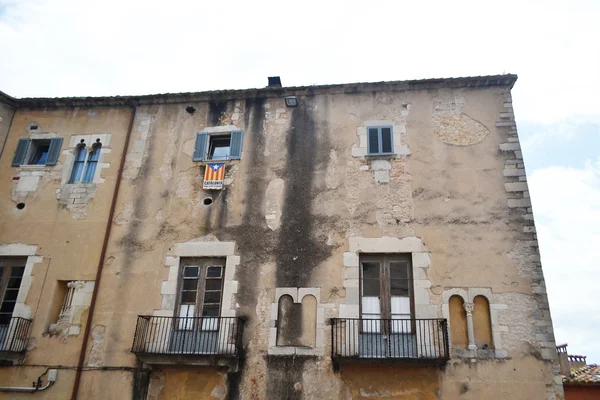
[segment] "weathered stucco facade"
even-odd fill
[[[516,75],[292,88],[268,87],[264,89],[115,98],[14,99],[15,111],[0,162],[0,260],[23,260],[25,267],[13,316],[32,320],[27,348],[12,358],[15,365],[0,367],[0,386],[28,386],[50,367],[59,368],[56,384],[33,395],[40,398],[70,398],[75,385],[77,398],[356,399],[360,398],[479,399],[561,399],[562,386],[528,190],[510,94]],[[370,257],[400,257],[408,263],[405,318],[413,323],[402,331],[379,322],[375,331],[353,319],[367,318],[366,265]],[[209,330],[199,315],[199,328],[188,328],[182,315],[187,265],[203,265],[204,260],[220,264],[219,327]],[[226,161],[222,190],[203,190],[206,162],[195,160],[201,131],[211,140],[241,130],[240,155]],[[63,138],[56,165],[24,165],[13,166],[21,139],[43,140]],[[97,149],[99,160],[87,179],[74,180],[77,155],[83,144],[90,155]],[[216,335],[217,351],[173,346],[176,336],[206,342],[208,330]],[[387,351],[356,349],[349,358],[343,352],[368,337],[386,342]],[[397,307],[392,283],[391,303],[384,305],[385,289],[379,295],[379,318]],[[379,132],[379,144],[390,151],[375,152],[372,132]],[[389,350],[400,335],[405,343],[400,351]],[[237,319],[238,344],[227,324]],[[296,96],[297,106],[286,106],[285,96]],[[0,393],[17,399],[32,394]],[[388,287],[381,276],[376,287]],[[420,325],[434,330],[422,335]],[[0,138],[7,122],[0,122]]]

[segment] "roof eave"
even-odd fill
[[[220,101],[236,99],[245,99],[261,97],[270,98],[278,98],[289,95],[304,96],[323,94],[355,94],[378,91],[399,91],[450,88],[475,88],[501,86],[512,89],[518,77],[513,74],[498,75],[457,78],[428,79],[416,80],[339,84],[275,88],[246,89],[238,90],[223,90],[183,93],[174,93],[134,96],[94,97],[31,98],[15,99],[7,95],[5,95],[16,102],[16,107],[28,109],[53,108],[102,107],[131,107],[141,105],[189,103],[205,101]]]

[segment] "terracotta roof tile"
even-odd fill
[[[600,365],[586,365],[588,366],[581,367],[571,372],[570,376],[563,379],[563,383],[578,384],[600,384]]]

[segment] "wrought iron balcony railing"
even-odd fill
[[[26,350],[29,338],[31,325],[32,321],[21,317],[10,317],[0,316],[0,352],[20,353]]]
[[[410,362],[433,363],[445,363],[449,358],[449,349],[447,323],[445,319],[343,319],[333,318],[332,323],[332,358],[338,363],[367,362],[406,363]]]
[[[132,348],[132,352],[139,354],[218,356],[230,356],[239,358],[242,345],[243,319],[235,317],[170,317],[138,316],[137,324]]]

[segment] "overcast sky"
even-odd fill
[[[266,86],[266,76],[281,75],[284,86],[517,73],[520,77],[512,93],[530,186],[557,343],[569,342],[569,353],[588,355],[588,361],[600,363],[600,309],[599,303],[600,265],[597,251],[600,247],[600,1],[556,0],[532,1],[357,1],[210,1],[88,1],[0,0],[0,90],[16,97],[41,97],[143,94]]]

